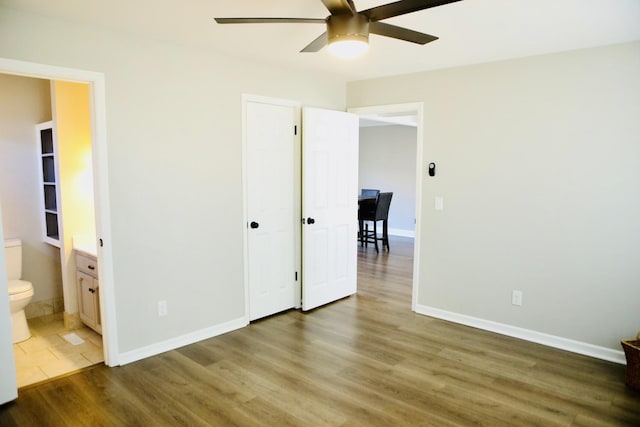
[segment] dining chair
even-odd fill
[[[381,191],[377,189],[366,189],[362,188],[360,192],[360,195],[358,199],[358,219],[359,225],[358,234],[358,238],[362,246],[363,242],[363,218],[370,218],[374,216],[376,203],[378,195]]]
[[[364,221],[369,220],[375,216],[377,197],[373,197],[369,198],[364,198],[358,201],[358,239],[363,247],[365,242],[364,237]]]
[[[373,212],[363,213],[362,217],[359,216],[359,221],[364,224],[364,229],[360,229],[360,239],[361,245],[368,246],[368,243],[373,243],[375,246],[376,252],[379,252],[378,241],[382,241],[382,250],[386,246],[388,251],[390,250],[388,236],[388,215],[393,192],[386,192],[378,194]],[[382,220],[382,237],[378,238],[377,223]],[[369,230],[369,222],[373,223],[373,229]]]

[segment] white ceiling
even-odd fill
[[[213,17],[295,17],[324,18],[328,13],[320,0],[114,0],[105,1],[75,0],[0,0],[0,5],[74,21],[82,21],[93,27],[99,27],[162,41],[197,47],[286,66],[318,70],[352,80],[371,78],[583,48],[640,40],[640,0],[466,0],[390,19],[384,22],[439,36],[439,40],[423,46],[374,35],[370,39],[370,50],[365,56],[354,60],[335,59],[324,49],[318,53],[298,53],[303,48],[325,30],[323,24],[262,24],[220,25],[213,22]],[[375,0],[354,0],[359,11],[390,2]]]

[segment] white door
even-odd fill
[[[310,108],[303,108],[302,162],[303,238],[303,272],[302,309],[308,310],[355,293],[357,289],[357,207],[358,185],[358,143],[359,133],[358,116],[348,113]]]
[[[299,189],[299,165],[297,144],[300,138],[295,133],[297,107],[247,101],[245,121],[247,184],[247,218],[249,311],[250,321],[294,307],[297,293],[294,287],[297,283],[296,260],[296,239],[295,228],[299,226],[299,209],[295,209],[296,193]]]
[[[8,291],[0,292],[0,396],[0,405],[16,399],[18,395],[15,363],[13,351],[12,332]],[[0,226],[0,289],[8,289],[5,252],[3,230]],[[0,204],[0,224],[2,224],[2,207]]]

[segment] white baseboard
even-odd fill
[[[594,345],[569,339],[522,328],[460,314],[422,305],[416,305],[416,310],[417,313],[461,324],[536,343],[608,361],[625,365],[626,360],[623,350],[619,351],[604,347]]]
[[[400,229],[388,228],[388,234],[390,235],[402,237],[406,237],[415,238],[415,231],[413,230],[406,230]]]
[[[119,354],[118,359],[119,365],[123,365],[191,344],[229,332],[247,326],[247,321],[245,317],[237,319],[177,337],[161,342],[134,350]]]

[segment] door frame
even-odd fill
[[[300,308],[302,295],[301,288],[302,281],[301,266],[301,200],[301,103],[296,101],[250,94],[242,94],[242,183],[243,217],[242,221],[243,235],[243,273],[245,304],[245,323],[250,324],[250,302],[248,246],[249,238],[248,225],[249,219],[248,206],[248,184],[247,137],[247,103],[252,102],[276,106],[293,107],[295,116],[294,123],[296,127],[294,154],[295,162],[294,169],[298,172],[294,180],[294,218],[298,219],[294,225],[295,251],[294,265],[298,275],[297,284],[294,288],[294,308]]]
[[[90,93],[92,152],[94,199],[96,222],[96,235],[105,243],[102,247],[98,246],[99,276],[101,291],[100,305],[103,331],[102,337],[103,341],[104,363],[108,366],[119,366],[114,286],[110,210],[107,155],[105,78],[103,73],[30,62],[21,61],[0,57],[0,73],[52,80],[60,80],[88,84]],[[0,240],[4,239],[2,230],[0,226]],[[10,335],[6,339],[11,340]]]
[[[415,220],[414,253],[412,291],[412,311],[416,311],[418,298],[419,284],[419,265],[421,246],[422,199],[422,190],[423,174],[422,170],[423,160],[423,152],[424,102],[411,103],[380,105],[352,108],[348,108],[347,111],[361,116],[376,114],[380,115],[407,112],[415,112],[417,128],[416,131],[416,169]]]

